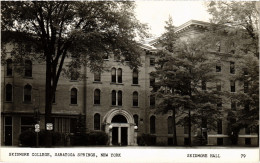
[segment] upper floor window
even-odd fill
[[[8,76],[12,76],[13,74],[12,75],[13,71],[13,67],[12,60],[11,59],[7,59],[6,64],[7,64],[6,68],[7,66],[6,75]]]
[[[134,69],[133,72],[133,84],[138,84],[138,70]]]
[[[101,80],[101,73],[99,72],[95,72],[94,75],[94,81],[96,81],[100,82]]]
[[[236,90],[235,85],[235,81],[230,81],[230,90],[231,92],[235,92]]]
[[[24,76],[28,77],[32,77],[32,62],[30,60],[26,60],[25,63],[25,69],[24,74],[25,72]]]
[[[9,102],[12,101],[12,89],[13,89],[11,84],[7,84],[6,87],[5,92],[6,90],[5,96],[5,100]]]
[[[78,80],[79,76],[79,73],[76,69],[76,68],[72,70],[71,75],[71,80],[74,81]]]
[[[206,81],[204,80],[201,81],[202,90],[206,90]]]
[[[24,102],[31,102],[31,95],[32,87],[28,84],[24,86]]]
[[[136,92],[133,92],[133,106],[138,106],[138,92],[134,91]]]
[[[217,82],[216,85],[216,89],[217,91],[221,91],[221,82]]]
[[[97,88],[94,92],[94,104],[100,104],[100,90],[98,89]]]
[[[150,58],[150,66],[154,66],[155,64],[155,58]]]
[[[136,115],[133,115],[134,121],[136,126],[138,126],[138,122],[139,118],[138,115],[134,114]]]
[[[71,104],[77,104],[77,89],[76,88],[72,88],[71,91]]]
[[[116,69],[114,68],[112,68],[111,73],[111,82],[114,82],[115,84],[116,80]]]
[[[118,106],[122,106],[122,91],[118,91]]]
[[[117,78],[118,76],[117,81],[118,83],[122,83],[122,69],[120,67],[117,71]]]
[[[101,126],[100,128],[100,114],[96,113],[94,116],[94,130],[100,130]]]
[[[155,78],[154,77],[150,75],[150,85],[152,88],[155,84]]]
[[[150,106],[153,107],[155,106],[155,95],[150,95]]]
[[[151,116],[150,119],[150,132],[151,134],[155,134],[156,133],[155,126],[155,116]]]
[[[221,72],[221,65],[222,64],[218,63],[216,65],[216,72]]]
[[[232,62],[231,60],[230,65],[230,72],[231,74],[235,74],[235,62]]]
[[[112,105],[116,105],[116,91],[114,89],[112,92]]]

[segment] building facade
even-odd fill
[[[152,86],[155,81],[149,74],[155,70],[156,51],[160,46],[155,38],[144,42],[141,46],[144,50],[141,56],[141,60],[142,66],[137,70],[130,69],[126,62],[122,64],[112,53],[105,60],[105,70],[101,73],[92,73],[88,67],[83,67],[81,71],[86,75],[83,79],[77,79],[62,77],[60,78],[53,103],[53,130],[58,132],[65,133],[69,135],[75,133],[77,123],[79,116],[84,116],[86,121],[86,127],[88,131],[105,131],[109,136],[109,145],[137,145],[137,137],[144,133],[156,136],[156,143],[160,145],[172,145],[173,141],[171,127],[171,113],[162,115],[154,113],[156,100],[151,95]],[[25,61],[23,74],[18,73],[13,70],[12,60],[8,59],[5,65],[1,65],[1,122],[2,126],[1,145],[19,145],[19,135],[24,131],[28,129],[33,130],[36,123],[35,118],[36,114],[39,114],[40,118],[39,124],[42,131],[45,127],[44,117],[45,67],[44,63],[39,63],[28,60]],[[216,67],[216,73],[220,74],[221,81],[218,85],[217,89],[221,91],[230,91],[235,93],[241,89],[238,83],[231,83],[230,79],[236,72],[236,61],[233,57],[222,59],[218,65],[211,65]],[[218,127],[215,131],[203,131],[206,135],[208,145],[229,145],[230,141],[227,132],[227,121],[224,117],[222,121],[216,122]],[[177,28],[176,33],[179,33],[183,39],[201,32],[206,28],[206,23],[192,20],[184,24]],[[258,135],[250,132],[247,128],[239,132],[238,145],[257,145]],[[186,126],[177,126],[177,133],[178,145],[188,145],[188,130]],[[234,109],[234,104],[224,98],[220,107]],[[197,135],[196,127],[194,124],[193,128],[192,139]]]

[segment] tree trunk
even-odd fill
[[[52,96],[52,88],[51,75],[52,75],[50,59],[49,60],[49,56],[47,53],[46,58],[46,77],[45,94],[45,126],[46,134],[44,142],[45,146],[49,147],[52,146],[52,132],[49,130],[47,130],[46,125],[48,123],[52,123],[51,110],[52,112],[52,100],[51,102]]]
[[[192,146],[191,141],[191,112],[189,107],[189,113],[188,117],[189,115],[188,119],[188,123],[189,137],[189,145]]]
[[[176,124],[176,119],[175,121],[176,115],[175,117],[176,112],[174,108],[172,111],[172,122],[173,126],[172,124],[173,132],[173,145],[177,146],[178,145],[177,140]]]

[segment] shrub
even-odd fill
[[[29,147],[36,146],[36,133],[34,131],[30,130],[25,130],[27,131],[22,132],[19,137],[20,144],[23,146]]]
[[[71,138],[71,145],[78,146],[86,146],[88,141],[88,135],[85,133],[77,133],[69,138]]]
[[[88,135],[88,140],[87,142],[89,142],[86,144],[91,145],[107,145],[108,140],[108,136],[105,132],[101,131],[91,131],[93,132],[89,132]]]
[[[200,135],[199,135],[195,137],[194,136],[193,145],[198,146],[203,146],[207,144],[207,141],[204,136]]]
[[[143,134],[140,136],[138,136],[137,141],[138,141],[138,145],[141,146],[147,146],[156,145],[156,137],[155,135],[147,134]]]

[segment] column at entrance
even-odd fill
[[[122,144],[121,143],[121,127],[118,127],[118,143],[121,147]]]

